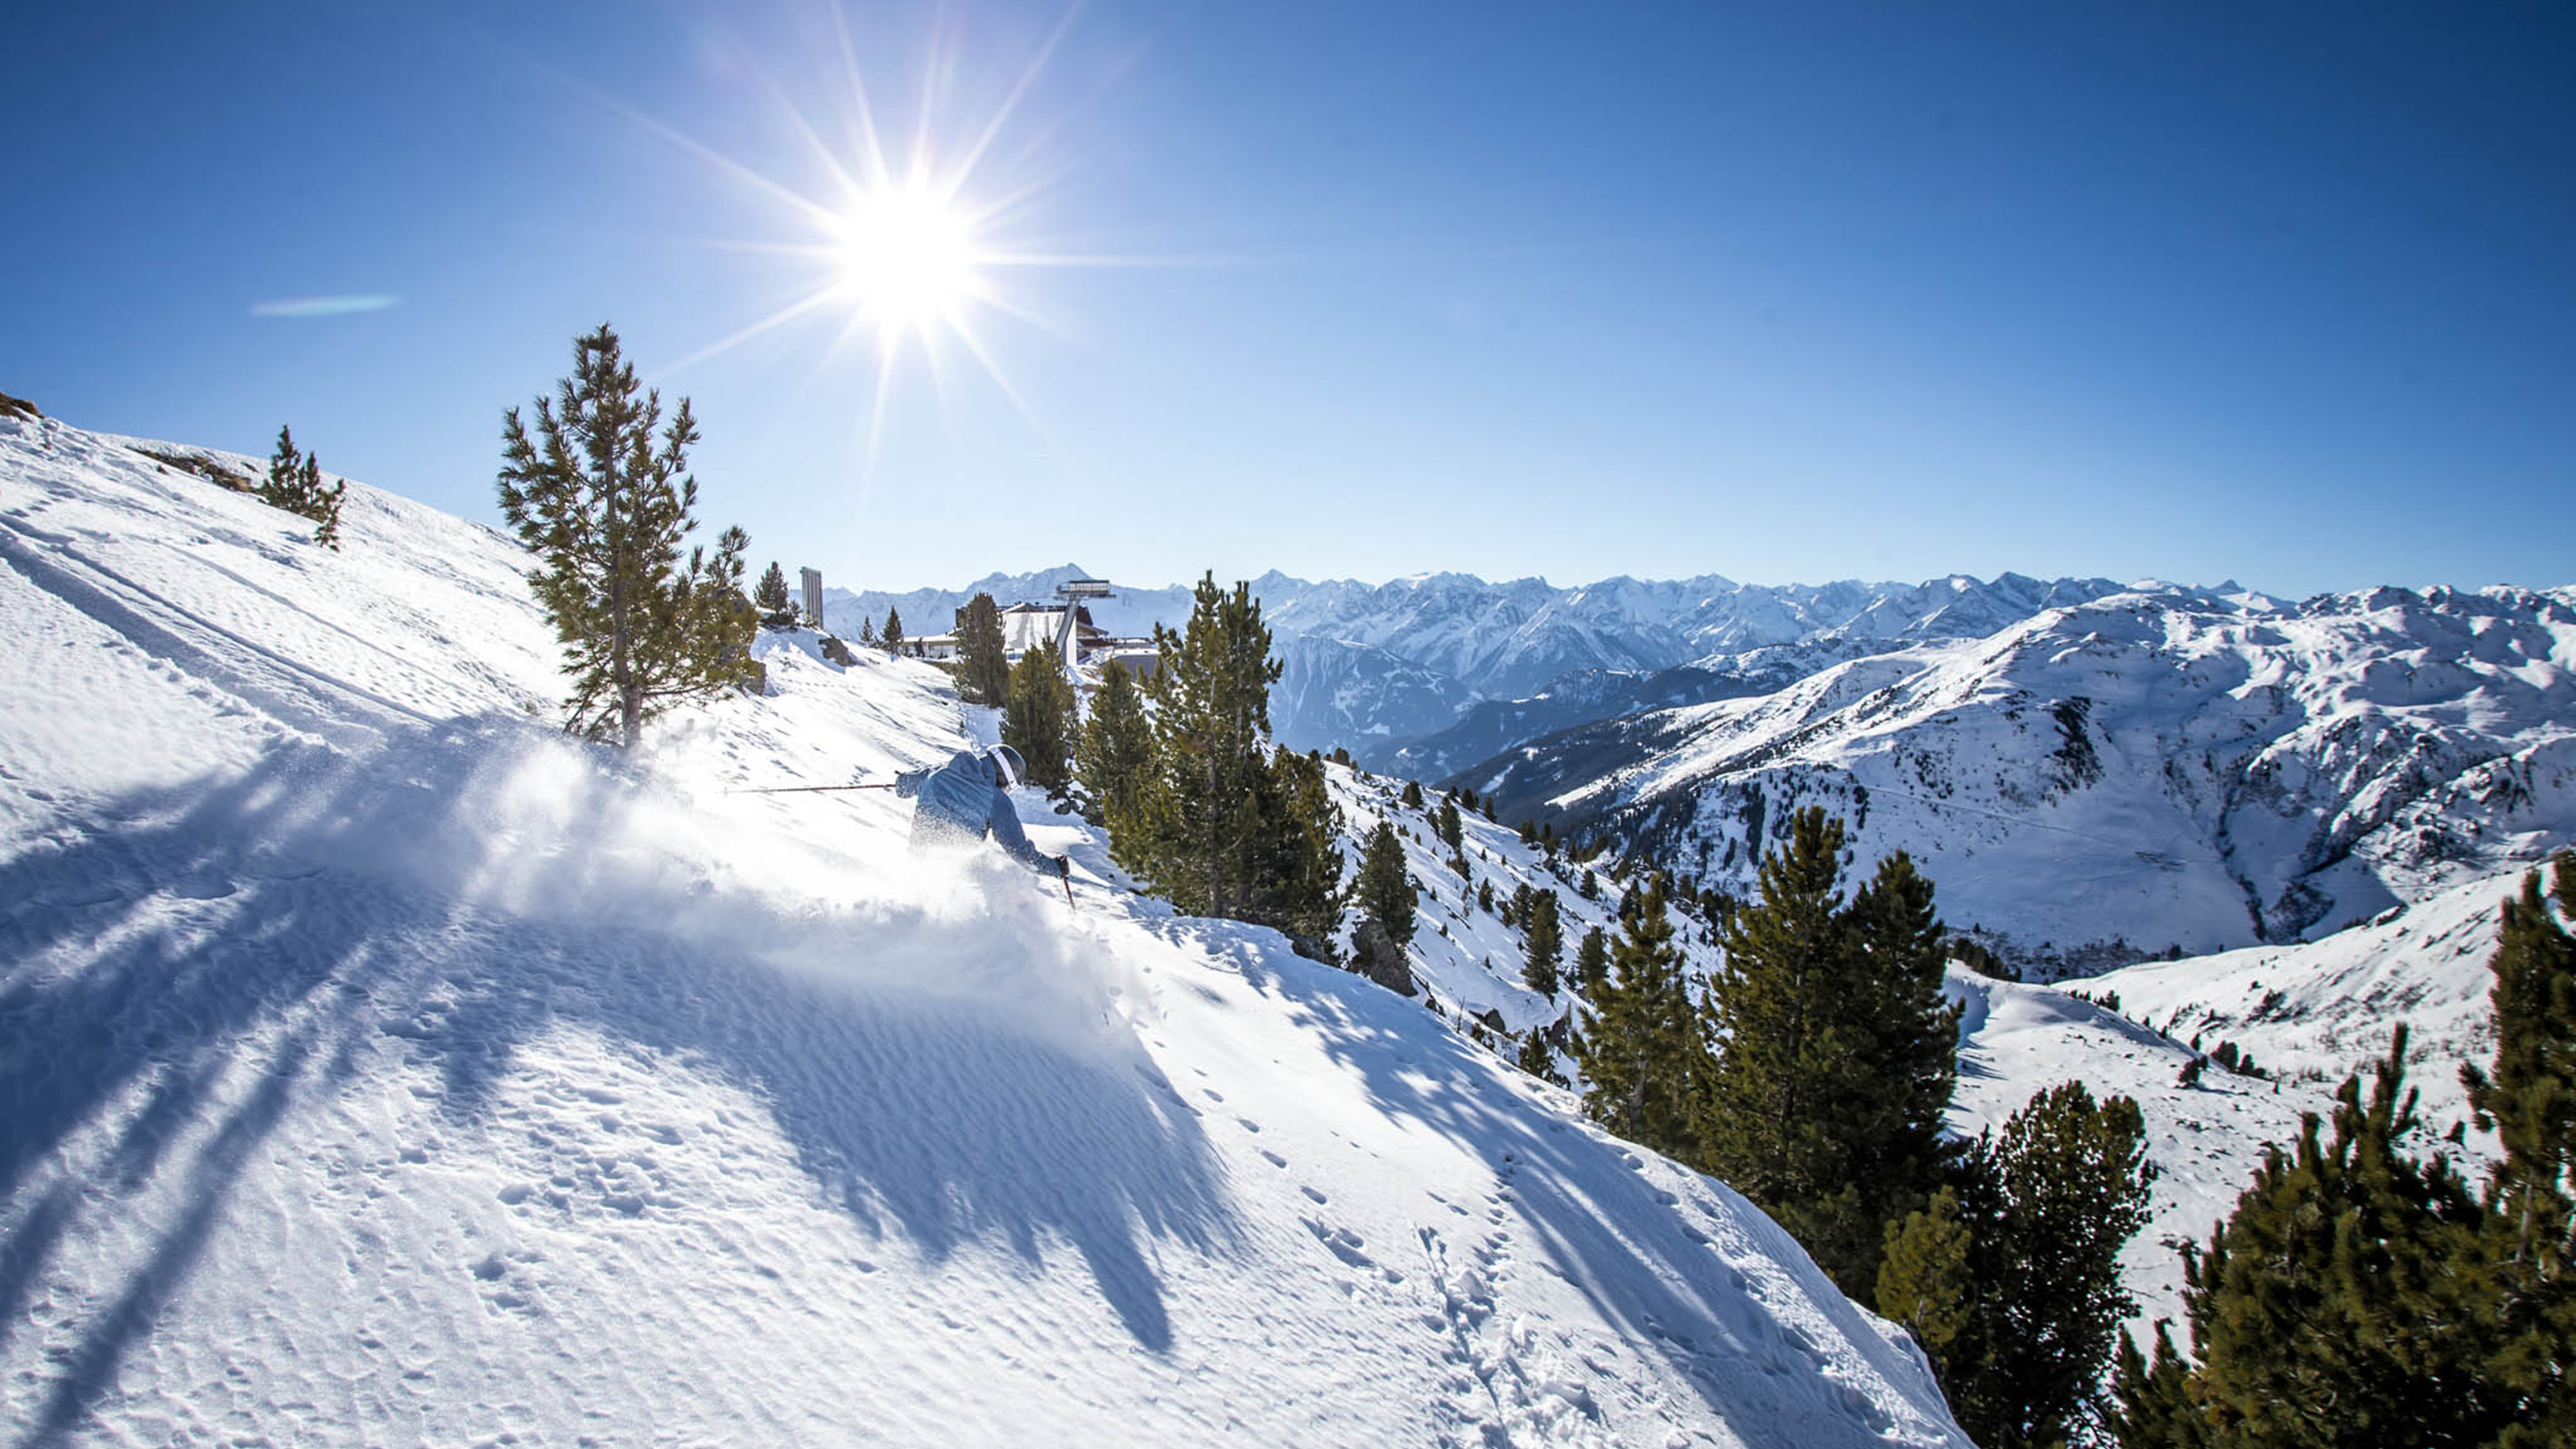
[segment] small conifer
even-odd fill
[[[563,645],[573,684],[566,729],[634,750],[646,721],[667,708],[744,684],[758,668],[749,653],[758,615],[741,588],[747,537],[739,527],[725,529],[712,557],[700,546],[681,556],[681,545],[696,523],[697,480],[687,470],[687,450],[700,438],[686,398],[665,428],[658,392],[644,390],[610,326],[576,339],[574,374],[559,381],[555,397],[538,397],[533,437],[514,406],[504,416],[504,459],[498,482],[502,512],[542,566],[528,580]]]
[[[772,628],[791,628],[799,617],[780,563],[773,560],[762,574],[754,595],[754,602],[761,613],[761,623]]]

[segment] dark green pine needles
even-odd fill
[[[1029,783],[1054,794],[1061,794],[1070,782],[1076,706],[1073,686],[1066,677],[1060,653],[1050,641],[1027,650],[1006,676],[1001,740],[1018,751],[1026,765]]]
[[[559,381],[554,398],[538,397],[533,436],[515,406],[504,415],[504,458],[497,485],[504,515],[540,563],[529,583],[564,649],[572,686],[566,729],[632,751],[647,720],[674,706],[749,682],[757,614],[741,587],[747,536],[738,526],[725,530],[712,557],[701,546],[680,552],[695,523],[697,485],[685,457],[699,436],[686,398],[665,428],[658,393],[643,390],[606,324],[576,340],[574,373]]]
[[[2360,1077],[2346,1079],[2327,1122],[2310,1115],[2296,1145],[2273,1151],[2227,1221],[2198,1254],[2185,1256],[2191,1358],[2181,1355],[2160,1323],[2151,1359],[2123,1339],[2114,1426],[2123,1445],[2223,1449],[2259,1446],[2486,1445],[2523,1449],[2576,1442],[2576,1412],[2567,1377],[2576,1359],[2576,1291],[2567,1269],[2576,1238],[2576,944],[2552,913],[2535,871],[2503,909],[2492,969],[2496,1051],[2490,1065],[2462,1071],[2480,1127],[2495,1131],[2503,1154],[2474,1193],[2438,1149],[2426,1155],[2404,1075],[2407,1033],[2399,1027],[2365,1094]],[[2558,856],[2554,893],[2562,910],[2576,905],[2576,857]]]
[[[297,450],[289,428],[282,425],[269,467],[256,491],[259,498],[270,505],[300,515],[316,524],[313,542],[337,551],[340,546],[339,519],[347,485],[345,481],[324,487],[315,454]]]
[[[1125,701],[1102,703],[1116,721],[1084,753],[1107,767],[1085,783],[1108,825],[1113,858],[1139,882],[1186,912],[1275,926],[1306,954],[1331,960],[1341,860],[1336,841],[1340,815],[1326,791],[1321,758],[1274,747],[1268,740],[1269,690],[1281,671],[1248,583],[1220,590],[1209,576],[1195,588],[1191,618],[1180,632],[1157,626],[1157,667],[1141,688],[1151,710],[1131,711]]]

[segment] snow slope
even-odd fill
[[[2182,1323],[2180,1247],[2204,1241],[2250,1183],[2267,1145],[2294,1141],[2302,1112],[2327,1110],[2330,1094],[2313,1084],[2237,1076],[2210,1064],[2193,1087],[2179,1084],[2191,1050],[2064,990],[1999,981],[1953,968],[1947,994],[1963,1005],[1958,1084],[1947,1126],[1964,1137],[1997,1128],[2041,1091],[2062,1081],[2081,1081],[2098,1101],[2119,1094],[2138,1103],[2146,1127],[2148,1154],[2158,1173],[2151,1189],[2152,1218],[2122,1254],[2123,1282],[2139,1305],[2129,1324],[2144,1344],[2157,1318]]]
[[[2235,1075],[2210,1064],[2193,1087],[2180,1084],[2183,1067],[2197,1055],[2187,1045],[2071,993],[2079,986],[2094,997],[2150,967],[2060,987],[2001,982],[1954,968],[1946,990],[1962,1007],[1958,1085],[1946,1127],[1963,1138],[1996,1128],[2040,1092],[2063,1081],[2082,1081],[2098,1099],[2121,1094],[2140,1104],[2156,1169],[2151,1221],[2122,1254],[2123,1280],[2140,1305],[2131,1321],[2143,1342],[2157,1317],[2180,1319],[2180,1245],[2199,1242],[2231,1210],[2269,1145],[2294,1140],[2302,1112],[2326,1109],[2331,1085],[2310,1075],[2275,1081]],[[1547,1021],[1576,1003],[1570,988],[1553,1004],[1525,988],[1520,935],[1476,904],[1475,882],[1491,882],[1498,903],[1522,882],[1559,893],[1569,955],[1583,931],[1600,926],[1614,935],[1619,884],[1602,876],[1598,898],[1584,899],[1568,879],[1581,871],[1521,845],[1512,833],[1468,814],[1461,822],[1473,881],[1457,875],[1433,832],[1431,813],[1402,807],[1397,782],[1334,768],[1330,775],[1353,842],[1387,818],[1403,833],[1409,869],[1421,887],[1420,926],[1408,950],[1417,980],[1473,1040],[1491,1038],[1470,1023],[1490,1010],[1515,1035]],[[1683,916],[1676,936],[1690,977],[1702,982],[1721,958],[1703,921]],[[2424,1075],[2454,1079],[2457,1059],[2427,1058]],[[2181,983],[2198,962],[2157,965]],[[2421,1053],[2438,1053],[2443,1033],[2423,1035]],[[2289,950],[2322,954],[2343,937]],[[1517,1043],[1492,1037],[1493,1050],[1508,1056]],[[2225,1034],[2242,1044],[2257,1034],[2230,1027]],[[2143,1016],[2123,992],[2123,1009]]]
[[[882,794],[724,795],[729,783],[832,783],[934,758],[975,736],[934,672],[895,660],[824,664],[807,635],[766,638],[770,691],[671,722],[633,763],[566,742],[552,727],[553,653],[501,535],[352,484],[340,555],[314,550],[296,521],[58,422],[0,428],[0,1405],[5,1442],[1197,1444],[1962,1444],[1911,1345],[1839,1297],[1781,1232],[1724,1187],[1616,1142],[1412,1004],[1290,954],[1275,933],[1171,916],[1110,889],[1098,845],[1073,822],[1041,817],[1033,833],[1077,860],[1076,904],[998,860],[916,862],[900,803]]]
[[[2467,1119],[2467,1102],[2457,1071],[2463,1063],[2488,1063],[2494,1048],[2489,961],[2496,947],[2500,904],[2520,891],[2522,868],[2513,868],[2466,882],[2317,941],[2274,947],[2251,947],[2182,961],[2143,963],[2081,983],[2097,1000],[2116,992],[2121,1012],[2186,1042],[2198,1037],[2209,1050],[2225,1039],[2252,1053],[2262,1069],[2329,1086],[2385,1057],[2394,1025],[2410,1026],[2409,1083],[2420,1091],[2422,1119],[2438,1134]],[[2487,1152],[2493,1139],[2470,1131],[2471,1151]]]
[[[1530,798],[1652,855],[1742,886],[1793,809],[1818,803],[1849,819],[1863,857],[1908,849],[1938,882],[1949,921],[1982,927],[2023,959],[2059,973],[2119,965],[2173,946],[2192,953],[2317,937],[2576,839],[2576,591],[2378,589],[2287,606],[2261,596],[2163,588],[2050,610],[1977,641],[1927,644],[1844,662],[1770,694],[1665,710],[1561,734],[1469,772],[1476,790],[1500,792],[1509,818]]]

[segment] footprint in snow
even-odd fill
[[[1287,1159],[1279,1153],[1265,1149],[1261,1151],[1261,1156],[1267,1160],[1275,1167],[1285,1169],[1288,1165]]]
[[[1357,1269],[1375,1268],[1375,1262],[1363,1252],[1364,1240],[1346,1228],[1331,1227],[1320,1220],[1300,1218],[1301,1222],[1327,1249],[1348,1266]]]
[[[1328,1198],[1326,1194],[1309,1185],[1300,1185],[1299,1191],[1316,1204],[1322,1205],[1328,1202]]]

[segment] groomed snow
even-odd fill
[[[1077,861],[1076,903],[996,858],[922,864],[906,853],[904,805],[884,794],[723,795],[729,784],[836,783],[939,757],[978,732],[928,668],[870,656],[844,670],[792,635],[765,642],[771,689],[674,722],[631,764],[565,741],[551,726],[554,654],[503,536],[352,484],[342,554],[314,550],[299,522],[61,423],[0,423],[0,1421],[11,1444],[273,1443],[1522,1444],[1964,1444],[1910,1344],[1838,1296],[1786,1236],[1722,1186],[1600,1135],[1572,1108],[1402,1000],[1289,953],[1274,933],[1172,916],[1122,893],[1092,837],[1025,798],[1040,843]]]

